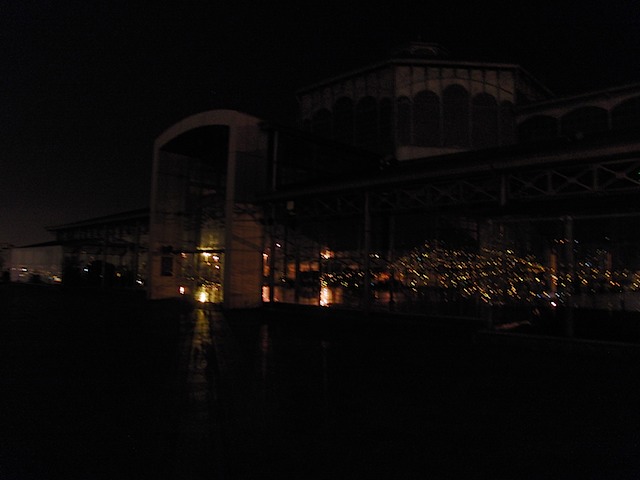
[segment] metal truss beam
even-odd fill
[[[550,166],[531,167],[487,174],[476,174],[445,179],[433,179],[420,184],[413,182],[401,186],[395,185],[387,187],[377,185],[369,191],[370,199],[369,209],[372,214],[393,212],[422,211],[454,206],[461,207],[503,206],[512,201],[533,202],[540,200],[575,198],[640,193],[640,158],[632,158]],[[352,192],[340,191],[309,197],[303,197],[294,199],[295,213],[306,218],[317,218],[341,216],[360,216],[364,214],[364,193],[360,190]]]
[[[546,197],[567,197],[585,195],[598,195],[640,192],[640,159],[627,159],[579,165],[571,165],[554,168],[510,173],[508,177],[508,198],[522,200],[533,200]]]

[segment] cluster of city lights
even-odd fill
[[[613,269],[611,251],[596,249],[589,252],[575,248],[569,253],[565,247],[550,248],[543,258],[520,254],[513,248],[488,248],[466,250],[452,247],[441,241],[424,242],[424,244],[390,261],[379,253],[371,252],[368,259],[369,275],[365,275],[361,252],[335,252],[325,247],[320,250],[319,261],[303,262],[306,272],[319,270],[319,282],[313,287],[305,282],[305,292],[312,296],[319,296],[319,305],[327,305],[360,297],[365,292],[364,283],[368,279],[371,292],[391,290],[400,295],[397,299],[419,297],[430,298],[435,295],[444,300],[473,299],[492,304],[544,304],[557,305],[579,295],[640,291],[640,271]],[[282,268],[289,274],[282,277],[283,285],[294,289],[296,272],[292,264]],[[567,240],[555,240],[556,245],[567,245]],[[265,266],[269,257],[265,254]]]
[[[357,289],[362,284],[364,277],[364,273],[362,270],[346,269],[346,270],[339,272],[324,273],[321,278],[321,287],[334,287],[353,288]]]
[[[487,302],[500,301],[531,301],[544,297],[553,279],[549,275],[549,271],[532,257],[520,257],[512,250],[502,250],[484,249],[477,253],[434,246],[427,243],[394,262],[394,268],[397,273],[397,278],[404,285],[415,292],[425,288],[455,289],[462,298],[477,297]]]
[[[392,278],[399,288],[415,295],[430,289],[443,289],[454,291],[460,298],[478,298],[486,302],[528,303],[552,299],[560,300],[570,294],[587,293],[597,293],[603,291],[640,291],[640,272],[615,271],[601,261],[578,261],[571,270],[564,265],[556,266],[556,262],[549,262],[550,266],[545,266],[532,255],[520,256],[513,250],[483,249],[477,252],[448,248],[440,243],[435,245],[426,243],[389,264],[384,270],[371,271],[371,279],[373,287],[386,285]],[[358,268],[348,268],[338,272],[324,272],[321,277],[320,288],[341,288],[355,291],[360,290],[364,280],[364,272]]]
[[[624,290],[636,292],[640,290],[640,272],[633,272],[627,269],[619,271],[608,268],[604,268],[595,266],[594,262],[584,261],[576,264],[576,271],[575,275],[578,281],[576,288],[579,291],[587,293],[597,293],[607,291],[619,292]]]

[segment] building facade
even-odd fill
[[[394,56],[386,61],[329,79],[298,91],[302,128],[313,133],[394,157],[401,160],[516,143],[516,109],[525,104],[551,99],[551,93],[518,65],[450,60],[447,52],[437,44],[413,43],[395,52]]]
[[[212,110],[189,117],[168,128],[155,142],[150,225],[148,294],[153,299],[186,296],[200,301],[221,303],[226,308],[252,308],[262,304],[265,279],[268,275],[269,249],[280,248],[271,244],[269,231],[277,220],[271,211],[266,210],[260,198],[270,192],[286,189],[290,185],[332,180],[341,175],[353,175],[378,168],[378,156],[352,147],[341,146],[296,130],[270,124],[247,114],[229,110]],[[274,294],[264,293],[266,299]]]
[[[48,231],[55,235],[55,240],[40,244],[16,247],[11,250],[11,280],[18,282],[63,283],[68,286],[83,285],[136,288],[143,288],[146,281],[146,273],[149,215],[148,209],[140,209],[101,217],[93,218],[62,225],[48,227]]]
[[[639,124],[640,88],[629,86],[559,99],[518,65],[451,60],[437,44],[413,43],[398,51],[391,59],[328,79],[297,91],[300,109],[299,129],[284,128],[235,111],[212,111],[194,115],[169,128],[155,143],[151,208],[149,294],[152,299],[188,295],[204,301],[220,302],[228,308],[251,307],[273,301],[364,306],[383,302],[417,305],[426,298],[472,298],[479,303],[529,302],[570,297],[570,292],[594,291],[624,263],[634,268],[636,255],[628,247],[623,254],[599,243],[598,235],[582,233],[590,224],[608,230],[619,227],[598,220],[621,201],[633,198],[640,186],[634,154],[638,146],[632,133]],[[585,259],[565,245],[581,234]],[[492,270],[496,257],[513,270]],[[631,289],[637,275],[628,270],[626,288]],[[576,278],[579,266],[581,286],[569,284],[567,278]],[[620,218],[636,218],[627,207]],[[455,257],[459,272],[450,271]],[[601,267],[585,274],[592,263]],[[505,279],[505,272],[521,280]],[[546,211],[553,204],[553,216]]]
[[[275,301],[328,305],[422,308],[425,301],[461,306],[461,298],[473,305],[548,302],[587,305],[604,301],[640,307],[640,237],[631,226],[640,216],[636,206],[640,189],[640,85],[628,85],[559,99],[518,65],[453,60],[437,44],[413,43],[399,50],[390,59],[322,81],[297,91],[300,109],[299,128],[283,127],[234,110],[211,110],[192,115],[169,127],[155,140],[150,209],[50,228],[57,241],[45,248],[59,252],[62,278],[73,279],[77,271],[101,281],[123,275],[145,284],[150,299],[185,297],[235,308],[251,308]],[[36,273],[33,266],[18,266],[25,278]]]
[[[155,142],[154,153],[151,207],[148,294],[151,299],[181,296],[194,296],[201,301],[222,302],[228,308],[256,307],[261,304],[262,270],[262,214],[250,202],[251,197],[265,188],[267,183],[267,135],[260,129],[260,119],[228,109],[201,113],[187,118],[167,129]]]
[[[518,111],[517,118],[518,142],[524,144],[538,143],[553,139],[561,138],[578,139],[588,136],[605,132],[620,132],[637,130],[640,126],[640,84],[620,86],[574,96],[544,101],[521,107]]]

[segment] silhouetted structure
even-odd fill
[[[141,288],[144,284],[146,277],[149,213],[149,209],[141,209],[101,217],[93,218],[62,225],[48,227],[47,230],[55,234],[56,240],[49,242],[12,249],[11,276],[13,281],[36,281],[44,283],[64,283],[68,285],[120,286]]]
[[[603,245],[620,223],[637,216],[632,201],[639,188],[638,143],[631,129],[638,120],[639,86],[630,86],[559,99],[517,65],[450,60],[438,45],[414,43],[399,51],[389,60],[329,79],[299,91],[302,132],[250,118],[250,127],[233,123],[243,115],[227,111],[204,112],[176,124],[156,142],[152,231],[165,232],[153,242],[151,262],[158,276],[152,297],[209,289],[216,294],[199,293],[200,299],[223,299],[227,306],[257,305],[262,301],[349,305],[364,308],[443,309],[468,314],[490,305],[580,305],[607,297],[606,306],[636,308],[637,256],[629,237]],[[242,258],[242,269],[229,263],[234,254]],[[225,272],[212,276],[211,267]],[[246,232],[233,229],[251,224]]]
[[[640,217],[636,204],[640,185],[640,143],[636,133],[640,120],[640,85],[630,85],[563,98],[556,97],[518,65],[454,60],[438,45],[415,42],[398,51],[389,59],[298,90],[300,106],[299,130],[276,125],[233,110],[214,110],[193,115],[168,128],[155,142],[148,247],[148,291],[151,299],[185,295],[204,301],[222,302],[227,308],[250,307],[273,301],[477,315],[498,305],[516,309],[592,307],[610,309],[640,309],[636,293],[640,288],[640,240],[629,225]],[[143,239],[129,241],[127,248],[146,247]]]
[[[552,94],[518,65],[452,60],[443,48],[436,44],[412,43],[395,52],[388,60],[334,77],[298,91],[303,128],[318,135],[355,145],[402,160],[515,143],[515,110],[525,104],[552,99]]]

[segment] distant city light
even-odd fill
[[[329,249],[325,250],[321,253],[321,257],[326,260],[329,259],[333,257],[333,253],[329,250],[327,250]]]

